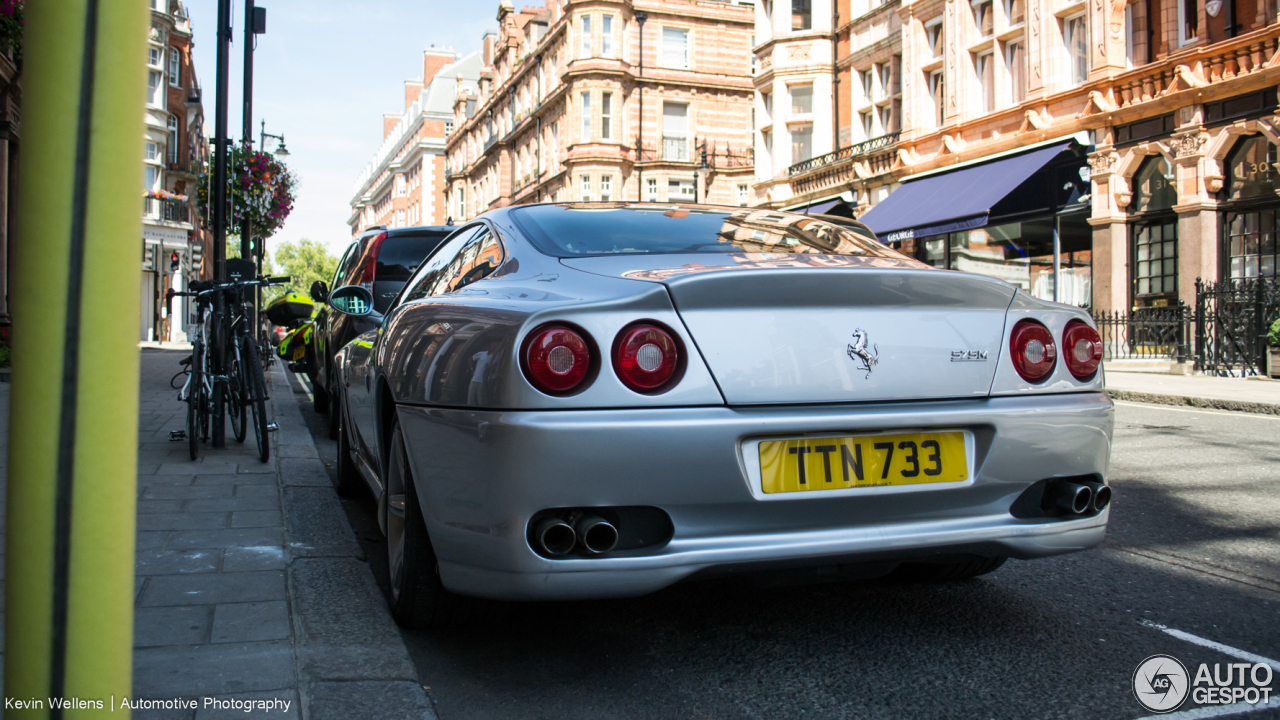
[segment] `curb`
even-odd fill
[[[315,446],[281,364],[275,364],[269,376],[271,400],[279,429],[273,436],[273,449],[278,459],[277,479],[284,522],[287,591],[292,627],[300,716],[311,719],[367,717],[435,720],[434,706],[419,680],[401,634],[390,615],[382,592],[378,587]]]
[[[1280,415],[1280,405],[1209,398],[1158,394],[1141,392],[1107,389],[1107,393],[1115,400],[1161,405],[1182,406],[1266,415]]]

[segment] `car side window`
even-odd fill
[[[403,296],[402,302],[409,302],[421,299],[432,295],[431,289],[434,284],[471,238],[486,230],[484,224],[461,229],[447,241],[421,265],[409,283],[411,287]]]
[[[432,285],[430,295],[439,295],[457,291],[491,274],[500,264],[503,258],[501,245],[493,233],[486,230],[468,238],[466,243]]]
[[[338,267],[330,286],[331,289],[336,289],[341,286],[350,275],[351,268],[355,261],[356,251],[359,246],[359,241],[350,244],[338,265]]]

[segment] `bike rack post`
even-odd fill
[[[138,190],[143,147],[144,53],[149,14],[146,3],[104,0],[28,3],[25,17],[24,144],[18,173],[23,190],[17,203],[13,281],[14,337],[6,533],[4,685],[6,696],[22,698],[118,698],[131,693],[139,359],[137,344],[139,276],[135,239],[142,237]],[[46,708],[29,715],[43,718],[54,712]]]

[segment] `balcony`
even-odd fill
[[[144,198],[143,218],[145,220],[183,224],[191,224],[190,208],[185,201],[174,199]]]
[[[894,132],[843,148],[831,153],[810,159],[793,165],[788,168],[788,176],[793,177],[811,170],[824,167],[838,163],[842,161],[869,154],[888,147],[899,141],[900,133]]]
[[[886,173],[893,169],[897,153],[895,147],[901,135],[895,132],[865,141],[791,166],[788,170],[789,182],[793,195],[804,195],[846,184],[858,178],[866,178]]]

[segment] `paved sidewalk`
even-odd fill
[[[168,432],[185,426],[185,409],[168,384],[182,352],[143,349],[141,374],[134,675],[134,696],[145,700],[195,700],[199,710],[154,709],[135,712],[135,718],[283,717],[288,718],[434,718],[434,713],[356,541],[278,364],[270,375],[271,409],[281,429],[272,435],[272,462],[259,463],[251,432],[243,445],[229,436],[226,450],[215,451],[204,445],[199,461],[190,462],[186,442],[169,442]],[[206,697],[221,701],[274,700],[289,707],[262,712],[206,704]]]
[[[1108,392],[1117,399],[1171,405],[1183,405],[1266,414],[1280,414],[1280,380],[1242,378],[1223,378],[1200,376],[1183,376],[1160,374],[1117,372],[1113,370],[1106,373],[1105,382]]]

